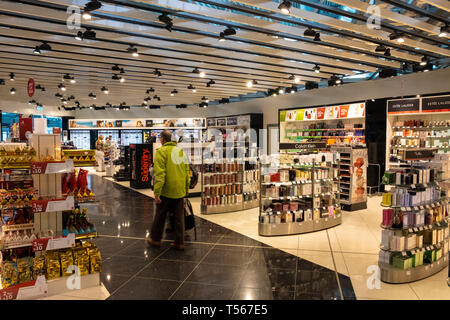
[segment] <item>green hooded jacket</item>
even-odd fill
[[[167,142],[161,147],[157,149],[154,159],[154,177],[155,175],[154,192],[155,196],[161,196],[174,199],[178,199],[187,196],[190,182],[190,174],[188,160],[183,150],[176,146],[176,142]]]

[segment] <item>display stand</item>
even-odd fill
[[[339,167],[341,186],[341,205],[343,210],[350,211],[363,209],[367,208],[367,169],[368,163],[367,150],[365,144],[365,103],[360,102],[343,105],[296,109],[280,110],[279,116],[280,124],[280,153],[298,153],[307,152],[312,153],[320,151],[331,151],[339,153],[341,159]]]
[[[83,217],[75,212],[76,232],[70,232],[69,223],[63,218],[69,214],[73,215],[77,204],[75,198],[82,200],[83,196],[67,194],[63,191],[62,175],[74,173],[73,160],[61,161],[60,140],[53,135],[40,135],[34,134],[32,144],[35,155],[29,169],[14,169],[25,171],[21,174],[24,180],[14,186],[16,190],[2,190],[1,197],[2,205],[1,210],[2,219],[1,234],[2,270],[0,298],[5,300],[18,299],[31,299],[63,293],[70,289],[67,285],[69,277],[72,273],[70,266],[75,265],[81,277],[81,288],[85,288],[100,284],[99,268],[101,264],[101,258],[97,248],[91,243],[80,244],[79,240],[92,238],[97,235],[92,225],[85,218],[86,226],[82,221]]]
[[[382,236],[382,242],[380,246],[379,265],[381,272],[381,280],[390,283],[405,283],[423,279],[438,272],[447,266],[449,246],[449,202],[445,191],[439,186],[440,172],[432,166],[432,162],[426,162],[434,157],[426,153],[418,153],[412,152],[403,154],[403,160],[410,167],[392,168],[386,172],[383,178],[383,182],[390,190],[383,194],[382,206],[387,208],[383,209]]]
[[[339,172],[341,205],[343,210],[347,211],[351,211],[365,209],[367,208],[367,181],[366,179],[367,175],[368,159],[367,148],[340,147],[334,146],[330,148],[332,152],[337,152],[340,158],[339,165]]]
[[[81,150],[63,149],[62,152],[63,158],[68,159],[72,159],[74,162],[74,166],[77,167],[93,167],[97,165],[96,158],[96,154],[95,150]]]
[[[274,236],[298,234],[322,230],[336,226],[341,223],[341,211],[339,197],[339,187],[338,172],[336,166],[336,156],[331,153],[321,153],[314,155],[298,156],[295,161],[287,163],[282,160],[279,166],[274,165],[275,161],[271,160],[261,167],[261,192],[259,226],[259,236]]]
[[[136,144],[134,145],[130,145],[131,176],[130,181],[130,186],[133,188],[138,189],[151,188],[151,180],[150,169],[152,165],[153,159],[153,144]]]

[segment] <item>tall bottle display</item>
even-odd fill
[[[429,152],[425,153],[411,151],[403,155],[403,160],[409,163],[409,167],[391,168],[384,174],[383,182],[390,190],[384,193],[382,203],[383,208],[382,233],[382,242],[380,246],[379,261],[381,272],[381,280],[390,283],[406,283],[422,279],[434,274],[447,267],[449,244],[449,203],[446,192],[440,186],[440,182],[445,178],[441,170],[436,169],[433,154]]]
[[[261,165],[261,192],[259,226],[259,234],[263,236],[273,236],[297,234],[321,230],[339,225],[341,221],[341,212],[339,194],[339,185],[336,155],[331,153],[318,153],[320,154],[296,155],[289,159],[283,154],[278,166],[273,158],[266,161],[267,165]]]

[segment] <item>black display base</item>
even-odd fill
[[[112,178],[116,181],[120,181],[120,182],[124,181],[128,181],[131,179],[128,177],[114,177]]]
[[[360,210],[367,209],[367,202],[360,202],[362,203],[347,204],[341,203],[341,206],[342,210],[347,211],[355,211]]]

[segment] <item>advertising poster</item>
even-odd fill
[[[350,105],[343,105],[339,106],[340,113],[339,114],[339,118],[348,118],[349,106]]]
[[[325,120],[336,119],[337,119],[339,112],[335,112],[334,114],[335,107],[331,106],[332,107],[325,107],[324,118]]]
[[[282,111],[280,111],[280,122],[285,122],[286,120],[285,121],[286,117],[286,113],[288,113],[284,110]]]
[[[208,127],[215,126],[216,126],[217,122],[216,123],[216,119],[212,118],[214,119],[207,119],[207,125]]]
[[[317,109],[315,108],[311,108],[307,109],[304,109],[304,120],[316,120]]]
[[[85,121],[81,120],[70,120],[69,123],[69,127],[72,128],[95,128],[94,123],[91,119],[90,121],[88,120]]]
[[[289,110],[288,112],[287,110],[286,117],[286,121],[296,121],[297,115],[297,110]]]
[[[226,126],[226,118],[220,118],[218,119],[217,120],[217,126]]]
[[[297,110],[297,115],[296,120],[300,121],[304,119],[304,111],[306,110],[302,109],[298,109],[300,110]]]
[[[250,124],[250,116],[241,116],[237,118],[237,125],[240,126],[248,126],[249,128]]]
[[[321,120],[325,119],[325,107],[321,107],[317,108],[317,114],[316,118],[317,120]]]
[[[352,169],[353,173],[352,178],[352,187],[351,202],[354,203],[365,202],[367,197],[367,191],[366,193],[367,186],[366,175],[367,177],[368,158],[367,149],[366,148],[362,149],[353,149],[353,158]]]
[[[365,103],[357,103],[355,104],[350,104],[349,107],[348,111],[347,118],[357,118],[364,117],[365,113]]]

